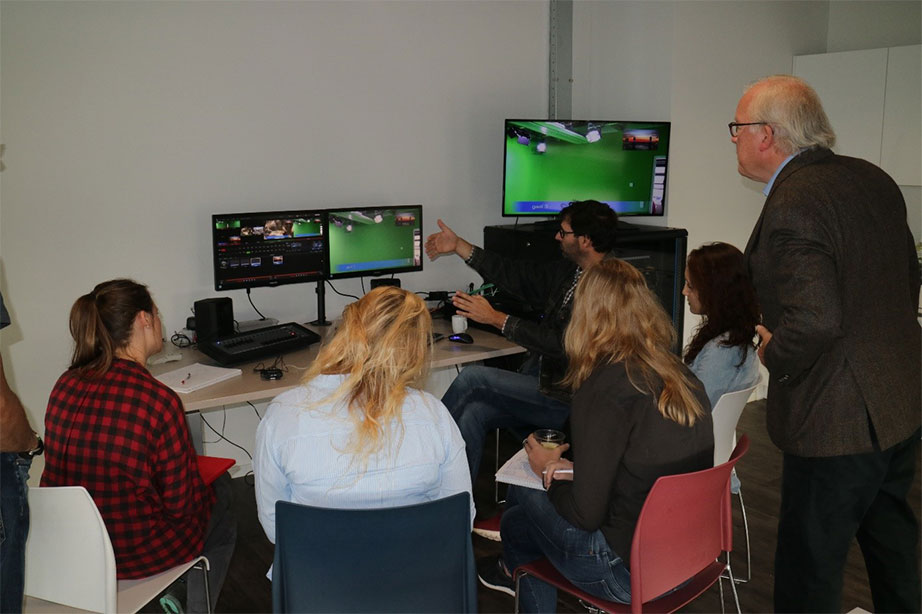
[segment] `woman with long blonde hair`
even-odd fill
[[[713,436],[708,399],[700,382],[671,350],[676,336],[670,320],[638,270],[622,260],[608,259],[587,270],[576,287],[573,315],[563,340],[570,365],[564,381],[574,392],[571,410],[572,461],[560,457],[560,450],[546,450],[530,436],[525,443],[532,470],[543,479],[547,491],[513,488],[500,527],[505,554],[497,563],[481,565],[483,582],[508,593],[512,583],[506,572],[545,555],[566,578],[587,592],[614,601],[630,603],[630,575],[626,562],[639,512],[652,485],[660,476],[699,470],[712,466]],[[521,580],[520,604],[523,612],[555,610],[556,589],[532,577]]]
[[[430,358],[431,318],[423,301],[414,294],[389,285],[371,291],[360,300],[346,307],[337,335],[323,347],[299,387],[279,395],[270,404],[257,430],[254,466],[258,516],[269,539],[275,542],[275,502],[281,500],[324,507],[347,508],[371,508],[392,507],[442,498],[460,492],[472,492],[463,438],[442,402],[420,389],[427,375]]]

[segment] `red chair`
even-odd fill
[[[691,473],[660,477],[654,484],[642,508],[634,533],[631,551],[631,604],[619,604],[596,597],[578,589],[553,567],[546,558],[515,568],[516,594],[515,612],[518,612],[519,583],[524,575],[533,576],[579,598],[585,604],[609,613],[674,612],[701,595],[727,571],[738,613],[740,608],[730,565],[719,560],[721,553],[729,553],[732,548],[732,520],[729,485],[730,472],[749,447],[749,438],[743,434],[728,462],[713,468]],[[721,583],[721,605],[723,609],[723,588]]]

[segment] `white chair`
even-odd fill
[[[93,500],[85,488],[77,486],[63,487],[34,487],[29,489],[30,529],[26,545],[25,592],[24,612],[63,612],[62,605],[74,609],[108,614],[121,613],[134,614],[192,567],[199,567],[204,575],[206,599],[210,605],[207,573],[209,566],[207,558],[202,556],[155,575],[140,579],[116,581],[115,557],[105,524]]]
[[[712,412],[715,445],[714,450],[714,465],[717,466],[728,461],[731,453],[736,445],[736,426],[743,410],[757,384],[749,388],[724,394],[719,399]],[[750,542],[746,512],[740,486],[732,489],[739,499],[742,515],[746,545],[747,573],[745,579],[741,578],[735,580],[739,583],[748,582],[751,578],[751,563]]]

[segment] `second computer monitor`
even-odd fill
[[[422,205],[396,205],[394,206],[337,209],[328,211],[328,245],[329,251],[328,270],[330,279],[364,276],[372,276],[422,270]]]

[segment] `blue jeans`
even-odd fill
[[[523,437],[535,428],[561,428],[569,415],[569,406],[539,392],[537,375],[513,372],[500,369],[475,365],[465,367],[447,390],[442,400],[456,422],[465,442],[472,482],[476,481],[483,450],[486,433],[496,428],[511,428]]]
[[[601,531],[586,531],[575,527],[559,515],[544,491],[511,486],[507,499],[507,507],[501,519],[501,533],[505,564],[510,573],[519,566],[545,556],[573,585],[591,594],[618,603],[630,603],[630,573],[619,555],[613,552]],[[520,610],[524,612],[556,612],[557,592],[554,587],[529,575],[520,581]]]
[[[25,555],[25,547],[29,529],[28,487],[27,483],[32,460],[20,457],[18,453],[0,453],[0,613],[18,613],[22,611]]]

